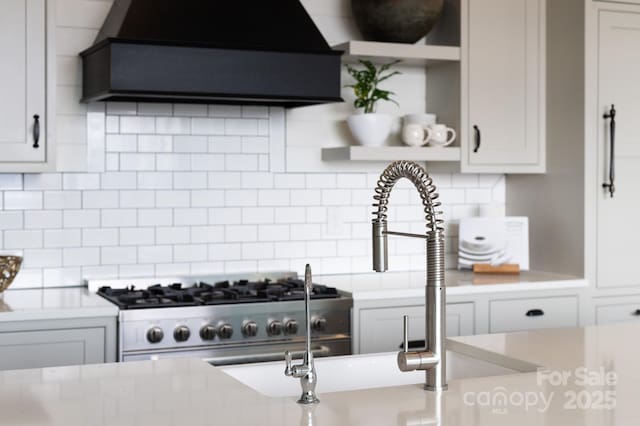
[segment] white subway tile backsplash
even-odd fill
[[[191,118],[185,117],[156,117],[156,132],[159,134],[173,134],[171,135],[190,134],[191,132]]]
[[[173,105],[165,103],[138,103],[138,115],[152,115],[154,116],[161,115],[171,116],[173,113]]]
[[[82,229],[82,246],[86,247],[107,246],[115,246],[119,244],[119,234],[118,229],[112,228],[101,228],[97,229]]]
[[[137,172],[137,185],[138,189],[173,189],[173,177],[171,173],[159,172]]]
[[[242,138],[239,136],[212,136],[208,138],[208,148],[209,152],[216,153],[242,153]]]
[[[19,174],[10,174],[0,174],[0,190],[23,190],[23,175]]]
[[[153,154],[125,153],[120,154],[119,161],[119,170],[124,171],[151,171],[155,170],[156,164],[155,157]]]
[[[191,126],[192,126],[192,133],[195,135],[225,135],[225,120],[220,118],[193,118]]]
[[[207,260],[208,256],[208,248],[206,244],[201,244],[197,245],[178,245],[174,246],[174,262],[202,262]]]
[[[24,212],[25,218],[25,228],[30,229],[41,229],[62,228],[63,224],[62,215],[62,211],[56,210],[29,210]]]
[[[138,211],[134,209],[109,209],[101,211],[101,225],[103,228],[116,227],[133,227],[138,225],[137,217]],[[94,225],[86,227],[96,227]]]
[[[180,207],[189,206],[191,197],[189,191],[182,190],[172,191],[162,190],[164,191],[155,191],[155,206],[160,208],[175,207]]]
[[[43,209],[43,193],[39,191],[26,191],[22,192],[14,191],[7,191],[4,195],[4,206],[5,210],[26,210]]]
[[[195,244],[208,243],[216,243],[224,241],[224,226],[194,226],[190,228],[191,236],[190,241]]]
[[[77,266],[98,265],[100,262],[100,249],[96,248],[64,248],[63,251],[63,266]]]
[[[227,135],[252,136],[258,136],[258,123],[256,119],[225,119],[225,129]]]
[[[138,135],[138,152],[172,152],[173,148],[173,140],[172,136],[162,135]]]
[[[140,209],[137,211],[138,217],[138,226],[169,226],[173,225],[173,211],[170,209]]]
[[[62,189],[62,175],[58,173],[50,173],[46,174],[24,174],[24,190],[58,190]]]
[[[94,228],[100,226],[100,210],[65,210],[63,213],[63,228]]]
[[[82,207],[86,209],[115,208],[119,208],[119,193],[116,191],[84,191],[82,195]]]
[[[209,115],[216,117],[224,117],[229,118],[240,117],[242,111],[241,106],[233,105],[209,105]]]
[[[138,247],[138,261],[142,263],[156,263],[173,262],[173,247],[169,245],[163,246],[144,246]]]
[[[203,153],[208,152],[208,141],[206,136],[174,136],[174,151],[178,153]]]
[[[23,228],[23,211],[0,211],[0,230],[19,229]]]
[[[191,225],[204,225],[208,224],[208,210],[205,208],[178,208],[174,210],[174,223],[176,226]]]
[[[272,225],[263,224],[258,226],[258,241],[285,241],[290,239],[290,225],[278,225],[280,224]]]
[[[208,109],[207,105],[195,104],[174,104],[173,112],[175,116],[195,117],[198,116],[208,116]]]
[[[40,230],[6,230],[4,233],[4,245],[5,249],[18,249],[41,248],[43,247],[43,232]]]
[[[155,117],[128,116],[124,116],[120,118],[120,133],[127,134],[150,134],[155,132]]]
[[[106,265],[120,265],[133,264],[137,263],[137,247],[105,247],[101,249],[101,257],[100,255],[101,264]]]
[[[137,136],[135,135],[108,134],[106,137],[106,152],[137,152]]]
[[[138,245],[151,245],[155,243],[155,230],[152,228],[119,228],[119,243],[121,246]]]
[[[189,227],[162,227],[156,228],[156,244],[184,244],[190,242],[190,231]]]
[[[102,189],[136,189],[137,185],[137,176],[135,172],[106,172],[101,175]]]
[[[370,206],[379,174],[365,171],[296,173],[286,172],[287,163],[303,161],[309,150],[286,150],[285,109],[257,106],[136,103],[78,104],[81,82],[80,60],[72,56],[58,56],[58,82],[63,88],[59,94],[60,173],[0,174],[0,248],[24,250],[27,260],[15,288],[81,284],[83,278],[247,272],[294,269],[302,272],[305,262],[312,262],[315,273],[362,272],[369,271]],[[449,223],[476,212],[478,205],[496,204],[504,210],[505,182],[503,175],[465,175],[438,173],[433,175],[445,203],[445,215]],[[401,181],[392,195],[390,215],[400,230],[418,232],[424,229],[420,200],[409,182]],[[395,269],[423,267],[423,243],[400,244],[391,240],[390,251]],[[81,45],[71,37],[94,37],[96,29],[62,30],[62,51],[73,52]],[[447,260],[455,259],[456,226],[448,224]],[[63,19],[76,25],[89,1],[76,1],[83,5]]]
[[[174,179],[173,184],[173,188],[180,190],[203,189],[207,188],[208,176],[206,172],[177,172],[173,174]]]
[[[134,190],[130,191],[118,191],[120,207],[125,208],[151,208],[156,206],[156,199],[154,191],[146,190]]]

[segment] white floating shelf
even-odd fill
[[[461,53],[460,47],[417,44],[391,43],[360,41],[351,41],[333,46],[334,50],[344,51],[346,58],[400,59],[407,63],[414,63],[430,65],[442,62],[460,61]]]
[[[442,148],[424,147],[377,147],[351,146],[350,147],[322,148],[322,160],[325,161],[388,161],[407,160],[431,162],[459,162],[461,158],[461,151],[459,147],[446,147]]]

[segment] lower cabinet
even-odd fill
[[[640,322],[640,297],[625,297],[623,298],[600,299],[596,301],[595,308],[595,321],[597,325],[628,322]]]
[[[358,321],[359,327],[358,333],[354,333],[354,337],[357,341],[358,353],[372,353],[397,351],[402,343],[403,335],[403,315],[409,315],[409,341],[425,341],[425,308],[423,304],[414,306],[399,306],[379,308],[360,309]],[[474,333],[474,303],[456,303],[447,305],[446,320],[446,334],[450,337],[464,335],[470,335]]]
[[[10,322],[0,323],[0,370],[49,367],[112,362],[116,361],[116,317],[107,318],[89,318],[61,320]]]
[[[490,317],[489,322],[489,333],[497,333],[550,328],[577,327],[579,323],[578,297],[572,296],[558,297],[529,298],[506,300],[493,300],[489,302]]]

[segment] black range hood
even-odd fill
[[[332,51],[299,0],[116,0],[93,46],[81,53],[83,65],[83,102],[98,101],[126,101],[265,104],[291,107],[342,101],[340,94],[341,52]]]

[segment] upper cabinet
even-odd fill
[[[462,98],[461,125],[462,171],[477,173],[545,173],[545,66],[546,60],[545,31],[545,0],[463,0],[462,15],[462,61],[461,80]]]
[[[50,110],[47,104],[47,54],[48,0],[2,0],[0,4],[0,55],[2,59],[0,70],[0,165],[0,172],[34,172],[50,170],[53,165],[53,151],[48,133]]]

